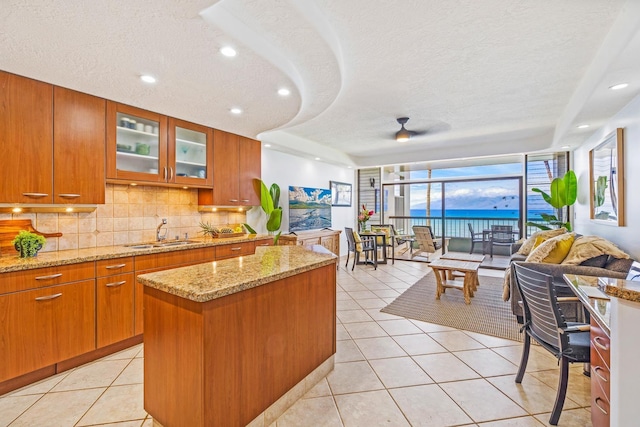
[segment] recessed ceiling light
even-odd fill
[[[154,83],[156,82],[156,78],[150,75],[141,75],[140,78],[143,82],[148,83]]]
[[[317,161],[322,160],[318,157],[316,157],[315,160]]]
[[[14,213],[18,213],[22,212],[22,208],[18,207],[16,207],[12,209],[13,214]]]
[[[352,169],[352,166],[347,166],[348,169]]]
[[[232,114],[238,115],[242,113],[242,109],[235,107],[233,108],[231,108],[230,111]]]
[[[609,89],[614,90],[618,90],[626,88],[628,85],[628,83],[621,83],[609,87]]]
[[[291,95],[290,94],[290,90],[286,88],[281,88],[278,90],[278,94],[283,97]]]
[[[233,48],[229,46],[225,46],[221,48],[220,51],[224,56],[229,57],[234,57],[237,55],[237,51]]]
[[[264,144],[264,147],[269,148],[271,147],[271,144]]]
[[[570,147],[570,145],[565,145],[560,148],[564,149],[569,149]]]
[[[590,125],[588,124],[583,124],[576,127],[579,129],[584,129],[590,127]]]
[[[64,210],[67,212],[73,212],[73,208],[72,207],[68,207]]]

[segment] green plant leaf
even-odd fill
[[[275,183],[273,183],[270,188],[270,196],[272,200],[274,209],[276,209],[279,207],[280,191],[280,187]]]
[[[277,245],[281,234],[283,232],[281,231],[280,231],[275,235],[274,240],[274,245]]]
[[[276,231],[280,228],[281,224],[282,214],[282,209],[280,206],[279,208],[272,210],[272,211],[267,221],[266,227],[268,231]]]
[[[596,187],[594,195],[594,203],[595,207],[599,207],[603,205],[605,200],[605,192],[608,187],[607,182],[608,176],[599,176],[596,181]]]
[[[565,205],[563,206],[571,206],[576,202],[577,198],[577,190],[578,186],[577,182],[577,178],[574,171],[568,170],[565,174],[563,179],[564,183],[564,189],[565,193],[564,197]]]
[[[527,222],[526,225],[531,227],[535,227],[541,230],[551,230],[551,228],[543,224],[538,223],[534,222]]]
[[[547,193],[542,190],[538,188],[532,188],[531,191],[540,193],[545,201],[546,202],[551,205],[551,198]]]
[[[250,234],[257,234],[257,233],[252,227],[245,223],[243,223],[243,225],[247,230]]]
[[[271,215],[271,214],[274,209],[273,201],[270,194],[269,190],[264,182],[260,179],[261,193],[261,206],[263,210],[267,215],[267,216]]]
[[[550,188],[551,195],[549,204],[550,203],[554,208],[558,209],[566,205],[566,197],[565,184],[564,180],[559,178],[555,178],[552,182]]]
[[[558,218],[554,215],[543,213],[540,214],[540,215],[542,219],[543,220],[547,222],[558,221]]]

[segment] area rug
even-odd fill
[[[403,293],[381,311],[390,314],[470,331],[517,341],[523,341],[519,331],[520,327],[511,311],[510,303],[502,300],[502,278],[479,276],[480,285],[469,305],[465,304],[462,291],[448,288],[439,301],[435,299],[436,283],[434,273],[430,272]]]

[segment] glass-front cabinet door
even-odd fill
[[[162,115],[133,107],[109,101],[107,118],[108,122],[107,131],[108,148],[107,153],[107,178],[123,180],[161,182],[167,182],[170,172],[167,162],[167,117]]]
[[[212,183],[211,162],[209,159],[212,154],[212,131],[210,128],[176,119],[169,118],[169,182],[196,185],[209,185]]]

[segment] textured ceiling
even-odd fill
[[[330,162],[363,166],[535,151],[579,144],[597,127],[640,92],[640,2],[633,0],[547,0],[527,1],[499,0],[401,0],[381,2],[358,0],[117,0],[94,2],[79,0],[34,1],[28,0],[2,0],[0,10],[0,69],[24,75],[269,142],[274,149],[322,158]],[[408,130],[427,130],[427,134],[399,144],[392,137],[399,128],[396,117],[409,116]],[[236,58],[225,58],[217,52],[222,45],[232,45],[240,52]],[[148,72],[158,78],[157,85],[143,85],[137,77]],[[630,83],[629,89],[613,92],[606,88],[622,80]],[[285,99],[275,94],[283,85],[293,92]],[[245,112],[238,117],[230,115],[229,108],[238,106]],[[588,130],[576,130],[576,124],[591,123]]]

